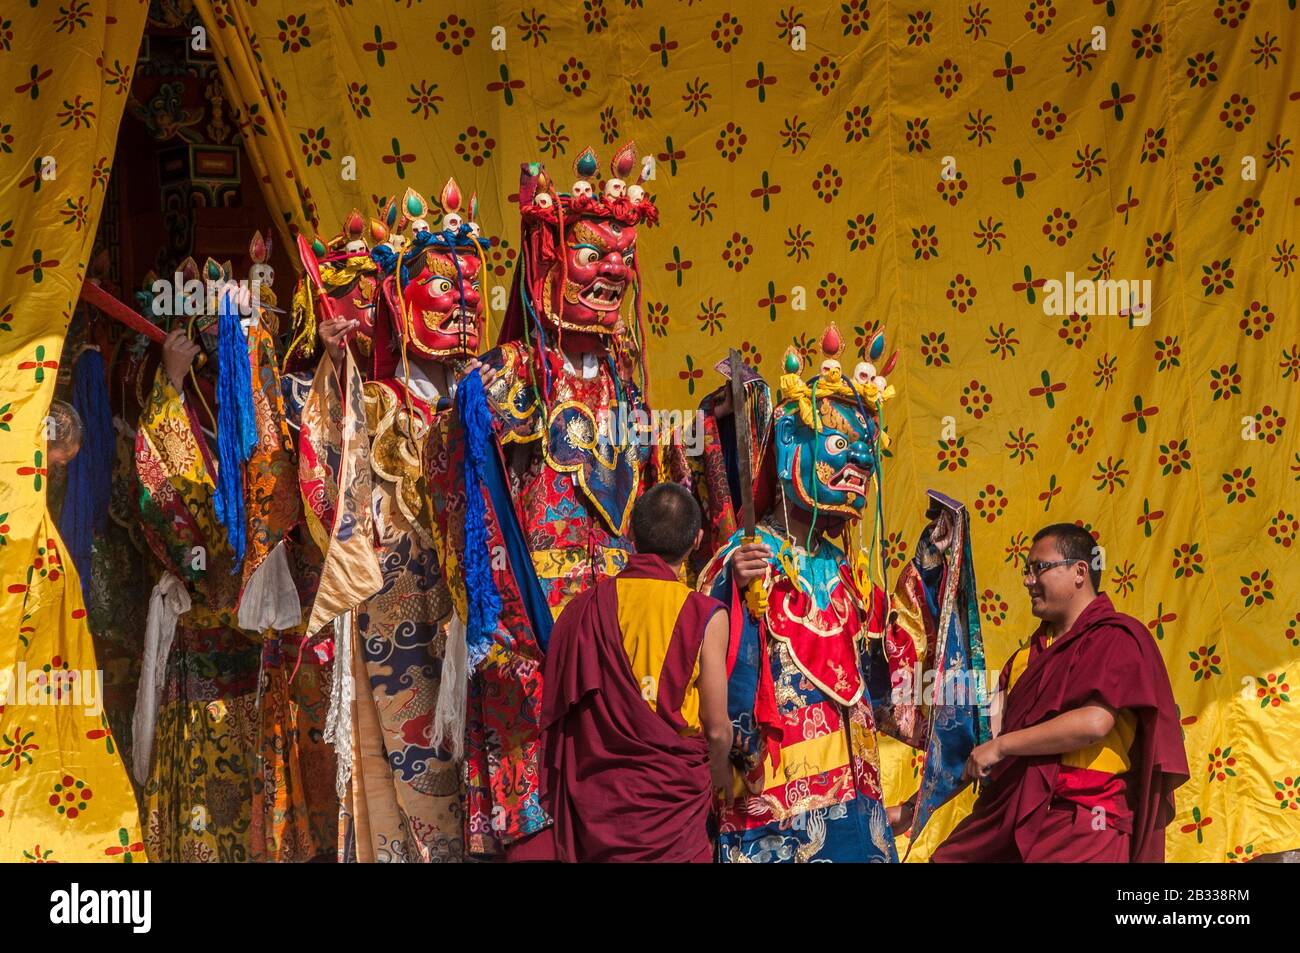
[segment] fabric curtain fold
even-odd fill
[[[145,859],[135,798],[99,696],[95,704],[86,701],[104,681],[89,630],[79,577],[45,504],[51,467],[44,423],[54,392],[66,330],[80,293],[106,193],[119,124],[128,96],[148,7],[133,0],[106,0],[55,14],[52,4],[6,5],[0,71],[4,113],[0,120],[0,228],[5,263],[0,272],[0,575],[5,593],[0,605],[0,670],[9,696],[0,699],[0,860],[140,862]],[[46,678],[34,688],[56,704],[28,705],[30,679]]]

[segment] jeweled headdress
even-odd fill
[[[794,347],[786,351],[775,414],[778,475],[793,502],[805,509],[856,520],[866,502],[871,482],[878,481],[880,456],[889,443],[881,428],[882,405],[896,393],[885,377],[898,360],[896,351],[879,372],[873,362],[884,353],[885,339],[881,331],[868,342],[866,359],[857,363],[851,374],[845,375],[839,359],[845,348],[838,328],[832,323],[820,339],[823,358],[818,372],[806,380],[801,376],[803,361]]]
[[[885,348],[884,331],[879,331],[867,342],[866,355],[871,359],[858,362],[850,376],[845,376],[839,358],[844,350],[844,343],[837,326],[833,322],[825,329],[820,344],[824,358],[817,373],[805,381],[801,376],[803,361],[793,346],[786,351],[779,388],[779,400],[782,405],[793,403],[805,424],[812,427],[812,394],[834,400],[860,402],[868,413],[877,416],[880,404],[894,396],[896,392],[885,377],[897,363],[898,353],[894,352],[879,372],[872,361],[878,360]]]
[[[339,233],[327,241],[317,238],[311,244],[324,294],[330,298],[329,312],[340,318],[358,321],[358,326],[353,335],[362,354],[370,354],[374,330],[374,302],[378,287],[378,268],[371,256],[371,246],[379,247],[390,235],[387,226],[378,219],[367,220],[355,207],[346,216]],[[313,306],[315,295],[307,285],[307,278],[301,278],[295,288],[293,303],[294,337],[286,353],[286,363],[298,348],[307,357],[314,355],[316,346],[316,314]]]
[[[609,164],[610,178],[598,181],[599,158],[591,148],[583,149],[574,162],[575,180],[568,192],[559,192],[540,161],[521,165],[519,199],[522,223],[522,246],[509,306],[498,342],[532,338],[541,358],[546,349],[545,335],[585,334],[613,338],[614,348],[633,352],[641,358],[640,271],[636,249],[637,227],[657,223],[658,212],[645,190],[634,144],[628,143],[615,153]],[[633,292],[634,312],[630,326],[621,313],[629,290]]]
[[[388,238],[389,230],[381,220],[372,218],[368,221],[360,210],[353,208],[345,218],[339,233],[327,243],[319,242],[315,250],[318,256],[323,260],[331,260],[340,257],[368,256],[371,247],[380,244]]]
[[[400,203],[400,212],[411,235],[399,252],[383,246],[371,252],[384,273],[376,323],[375,376],[389,376],[398,365],[398,347],[405,347],[421,358],[441,359],[476,355],[490,315],[481,279],[486,251],[492,240],[482,235],[477,221],[477,197],[472,195],[467,203],[455,179],[448,179],[439,196],[441,228],[431,227],[429,220],[435,209],[417,192],[409,188]]]
[[[270,237],[264,237],[259,230],[254,233],[249,245],[249,256],[252,263],[249,272],[250,281],[257,281],[257,304],[262,309],[260,319],[274,337],[279,331],[279,322],[276,296],[273,289],[274,271],[270,263],[272,244]]]

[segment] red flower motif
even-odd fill
[[[1272,601],[1275,597],[1273,591],[1273,580],[1269,579],[1269,570],[1256,570],[1245,576],[1239,577],[1242,584],[1240,590],[1246,608],[1261,604],[1265,601]]]
[[[1030,0],[1024,19],[1034,31],[1041,35],[1050,27],[1057,12],[1055,5],[1049,0]]]
[[[591,72],[582,61],[571,55],[562,66],[558,79],[565,92],[579,98],[587,88],[591,76]]]
[[[1071,213],[1057,206],[1048,215],[1041,231],[1047,238],[1050,243],[1054,243],[1059,247],[1063,247],[1074,234],[1074,230],[1078,227],[1078,220]]]
[[[1256,438],[1262,440],[1271,445],[1281,439],[1287,421],[1270,405],[1266,405],[1255,416],[1255,424]]]
[[[827,96],[836,86],[841,73],[837,62],[828,55],[822,55],[809,74],[809,80],[817,91],[823,96]]]
[[[1251,474],[1253,468],[1248,466],[1244,468],[1235,468],[1229,473],[1224,473],[1222,477],[1223,482],[1222,489],[1228,503],[1243,503],[1249,498],[1254,498],[1256,481]]]
[[[710,36],[718,49],[725,53],[729,53],[738,42],[744,28],[730,12],[723,14],[721,18],[716,21]]]
[[[739,125],[733,121],[727,123],[725,127],[720,131],[715,145],[720,155],[731,163],[742,153],[747,140],[747,136]]]
[[[471,39],[475,36],[475,29],[462,18],[453,13],[440,22],[439,28],[434,34],[435,41],[440,44],[444,50],[449,51],[456,55],[461,55],[470,44]]]
[[[1194,672],[1194,681],[1211,678],[1216,675],[1222,675],[1222,670],[1218,667],[1222,660],[1221,656],[1216,653],[1217,644],[1206,646],[1202,645],[1195,651],[1189,651],[1189,656],[1192,660],[1188,668]]]
[[[939,242],[936,232],[936,227],[932,225],[928,226],[923,224],[911,230],[913,238],[911,244],[915,259],[927,261],[938,256],[938,248]]]
[[[944,339],[946,335],[945,332],[930,331],[921,335],[921,353],[927,366],[943,366],[950,363],[949,348]]]
[[[959,89],[963,77],[959,67],[950,59],[945,59],[938,67],[934,76],[933,81],[936,86],[945,99],[950,99]]]
[[[950,282],[946,297],[952,307],[959,313],[963,314],[973,306],[977,291],[970,279],[959,273]]]
[[[1216,747],[1208,756],[1208,772],[1210,781],[1222,781],[1231,776],[1236,776],[1235,768],[1236,758],[1231,755],[1232,749],[1230,746],[1226,748]]]
[[[967,466],[967,458],[970,452],[964,445],[965,437],[956,438],[938,442],[939,450],[937,457],[940,471],[947,471],[951,472]]]
[[[1289,685],[1286,680],[1286,672],[1271,673],[1264,677],[1256,676],[1257,690],[1256,694],[1262,708],[1275,708],[1290,702],[1289,693]]]
[[[1229,129],[1235,132],[1241,132],[1253,119],[1257,108],[1247,98],[1238,93],[1234,93],[1224,102],[1218,117],[1220,121]]]
[[[1214,6],[1213,15],[1221,25],[1234,29],[1244,21],[1245,17],[1251,6],[1251,0],[1222,0]]]
[[[1202,266],[1203,275],[1201,281],[1205,296],[1216,295],[1222,295],[1224,291],[1234,287],[1232,279],[1235,274],[1230,257],[1220,260],[1215,260],[1208,264]]]
[[[1235,214],[1230,218],[1230,224],[1239,232],[1249,235],[1253,233],[1264,213],[1263,209],[1258,200],[1252,197],[1247,197],[1236,208]]]
[[[1040,136],[1050,141],[1063,132],[1067,117],[1065,112],[1058,106],[1048,101],[1044,101],[1041,106],[1036,108],[1031,123],[1031,128]]]
[[[991,589],[985,589],[980,596],[980,611],[986,621],[995,626],[999,626],[1005,621],[1009,607],[1007,602],[1002,598],[1001,594]]]
[[[965,194],[968,184],[962,172],[958,171],[949,177],[941,176],[936,188],[941,198],[951,206],[955,207]]]
[[[987,484],[978,491],[974,506],[976,515],[984,518],[987,522],[992,523],[998,518],[1002,516],[1008,504],[1007,498],[1001,489],[992,484]]]
[[[1148,23],[1137,29],[1131,31],[1134,38],[1131,45],[1136,54],[1135,59],[1150,59],[1163,52],[1162,43],[1163,38],[1158,24],[1153,25]]]
[[[1165,157],[1168,142],[1164,126],[1157,129],[1148,128],[1145,133],[1140,157],[1140,161],[1144,163],[1153,163]]]
[[[1078,414],[1071,425],[1067,433],[1066,441],[1070,449],[1081,455],[1089,443],[1095,429],[1088,419]]]
[[[972,379],[963,389],[959,403],[966,413],[979,420],[990,410],[993,399],[986,387],[977,380]]]

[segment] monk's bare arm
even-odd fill
[[[1002,717],[1005,705],[1005,691],[1000,689],[994,695],[990,703],[989,714],[989,720],[991,736],[996,737],[1001,734]]]
[[[1115,723],[1115,712],[1103,704],[1095,703],[1071,710],[1032,727],[1009,732],[999,737],[1002,754],[1008,756],[1064,754],[1082,749],[1099,741],[1111,731]]]
[[[1007,757],[1064,754],[1079,750],[1100,741],[1113,729],[1117,713],[1102,703],[1092,703],[1069,711],[1034,726],[1000,735],[973,750],[966,764],[964,775],[967,779],[987,777],[992,767]]]
[[[728,616],[726,611],[716,611],[707,624],[700,656],[699,692],[701,725],[709,746],[710,767],[713,787],[729,793],[732,786],[732,772],[729,755],[732,744],[732,727],[727,708],[727,680],[726,665],[729,636]]]

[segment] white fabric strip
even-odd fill
[[[148,779],[157,719],[165,676],[167,658],[175,636],[178,618],[191,609],[191,598],[182,581],[172,573],[165,571],[151,593],[145,633],[145,642],[136,705],[132,721],[133,744],[133,776],[142,786]]]

